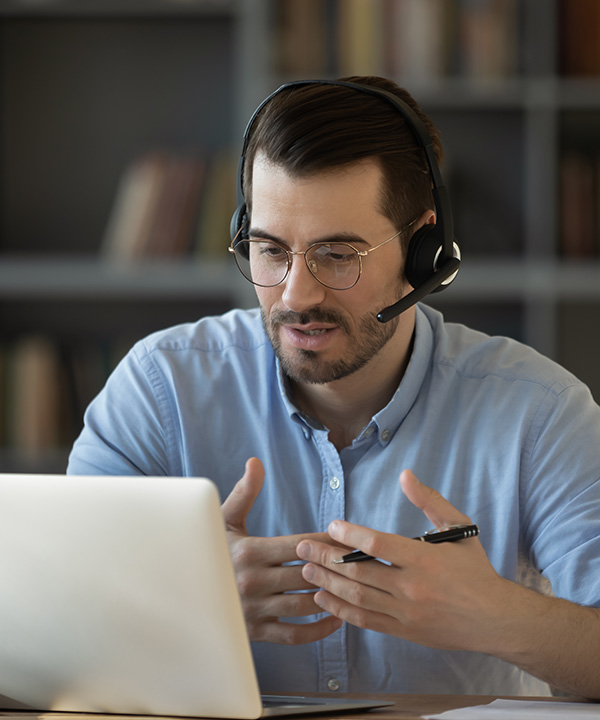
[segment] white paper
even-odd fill
[[[438,719],[449,720],[525,720],[535,719],[546,720],[550,718],[596,718],[600,720],[600,703],[546,702],[542,701],[510,700],[498,699],[488,704],[451,710],[439,714],[422,716],[427,720],[434,720]]]

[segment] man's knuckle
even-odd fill
[[[367,540],[366,547],[366,552],[374,557],[379,557],[383,554],[384,550],[384,541],[378,536],[376,535],[371,537]]]
[[[238,541],[231,549],[232,560],[235,567],[247,567],[256,563],[257,555],[253,542],[251,542],[251,538],[245,538]]]
[[[365,586],[360,583],[353,583],[350,587],[348,591],[348,600],[353,606],[358,607],[363,607],[365,600]]]
[[[256,593],[257,588],[259,584],[259,580],[257,578],[256,573],[249,569],[243,569],[238,571],[237,576],[237,583],[239,592],[242,597],[246,597],[251,596]]]
[[[294,593],[287,594],[288,611],[291,616],[299,616],[305,614],[307,605],[310,600],[306,594]]]
[[[353,610],[347,619],[347,622],[360,629],[364,630],[369,629],[368,616],[366,612],[358,608]]]
[[[288,623],[279,625],[281,633],[280,636],[282,644],[291,645],[296,645],[302,643],[303,626]]]

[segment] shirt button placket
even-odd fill
[[[326,530],[331,521],[337,519],[345,519],[345,509],[344,472],[338,452],[325,435],[318,439],[325,441],[318,445],[322,460],[323,476],[323,489],[319,512],[322,530]],[[346,626],[319,641],[319,686],[322,690],[332,692],[342,692],[346,691],[348,680],[346,637]]]

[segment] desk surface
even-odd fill
[[[361,695],[360,697],[374,697],[378,699],[390,700],[394,702],[394,706],[362,713],[338,714],[330,716],[338,720],[419,720],[425,715],[437,714],[448,710],[471,706],[484,705],[495,700],[496,696],[438,695],[419,695],[404,694],[400,695]],[[0,710],[0,720],[35,720],[40,719],[51,720],[115,720],[119,718],[130,720],[134,717],[138,720],[160,720],[154,716],[127,716],[75,713],[40,713],[28,711],[14,711]],[[532,700],[554,703],[563,702],[587,702],[577,698],[550,698],[519,697],[511,699],[523,701]],[[597,706],[600,715],[600,704],[592,703]],[[360,696],[346,695],[350,698]]]

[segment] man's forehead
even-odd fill
[[[383,179],[383,172],[377,158],[365,158],[349,162],[345,164],[313,169],[299,170],[291,168],[283,162],[277,162],[269,158],[264,151],[258,151],[253,162],[253,179],[258,173],[267,177],[273,174],[284,175],[290,179],[300,183],[304,181],[309,182],[317,178],[326,178],[333,179],[359,175],[364,177],[369,176],[372,181],[381,183]]]
[[[397,229],[383,211],[379,181],[380,169],[373,163],[358,163],[298,177],[279,165],[262,156],[256,159],[256,171],[253,186],[253,201],[249,209],[251,231],[256,230],[256,237],[267,233],[288,245],[294,238],[294,243],[308,244],[316,242],[342,241],[372,245],[386,235],[391,236]],[[332,239],[344,236],[343,240]]]

